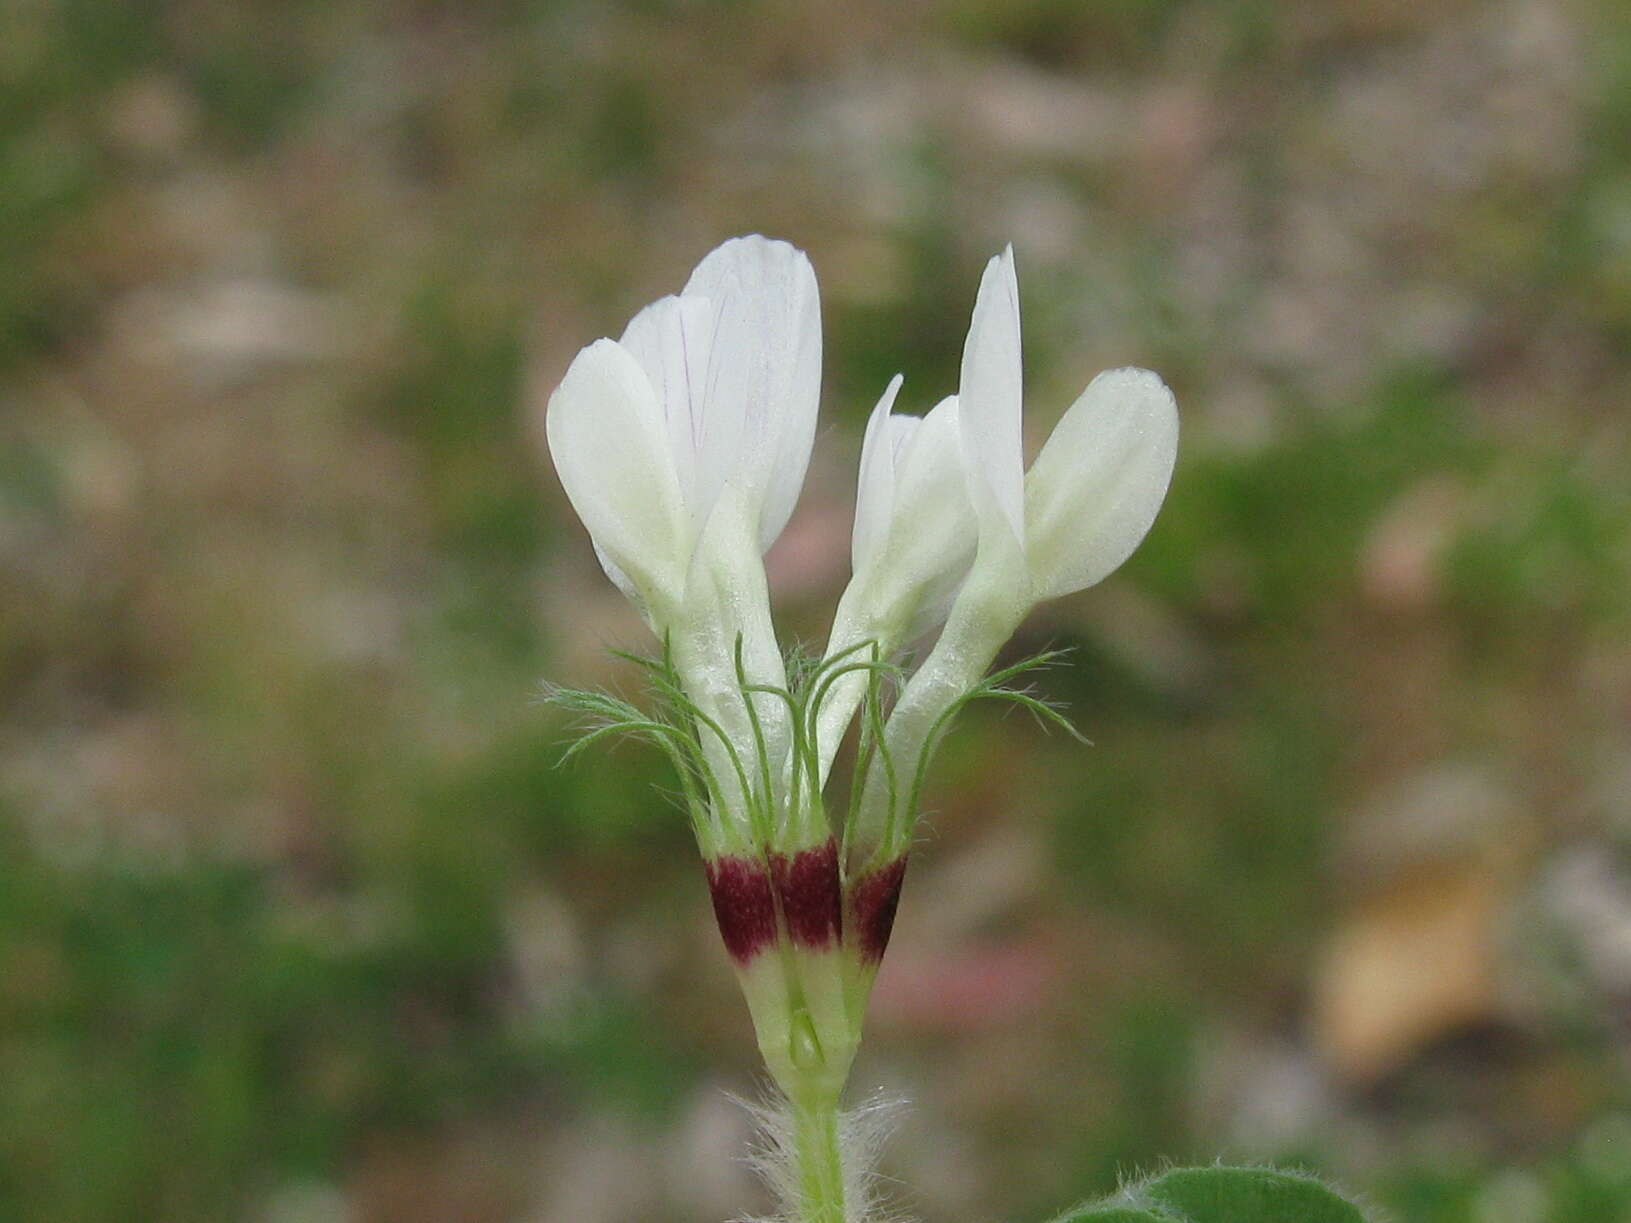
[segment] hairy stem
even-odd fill
[[[836,1095],[822,1094],[792,1101],[793,1123],[793,1151],[796,1162],[797,1223],[851,1223],[845,1188],[845,1180],[839,1131],[839,1114]]]

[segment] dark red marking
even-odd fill
[[[816,949],[831,947],[838,942],[842,927],[842,890],[839,875],[838,848],[835,840],[829,839],[824,845],[800,851],[790,856],[777,853],[771,856],[772,873],[792,942],[795,946]]]
[[[743,856],[725,856],[706,863],[706,871],[716,920],[728,953],[740,965],[746,965],[764,948],[774,943],[777,932],[775,902],[769,874],[760,862]]]
[[[862,962],[875,964],[882,960],[891,935],[907,864],[905,855],[869,873],[857,881],[851,889],[851,908],[854,915]]]

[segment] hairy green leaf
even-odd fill
[[[1365,1223],[1358,1207],[1309,1175],[1262,1168],[1207,1167],[1175,1169],[1126,1188],[1103,1203],[1081,1207],[1062,1216],[1056,1223]]]
[[[1214,1167],[1172,1170],[1154,1179],[1143,1188],[1149,1200],[1194,1223],[1331,1223],[1364,1223],[1359,1209],[1308,1175],[1257,1168]]]

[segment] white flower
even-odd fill
[[[660,629],[677,617],[685,603],[699,544],[705,535],[730,537],[729,548],[739,548],[744,531],[753,552],[724,558],[727,569],[750,569],[787,523],[807,469],[819,396],[821,345],[818,291],[805,254],[786,243],[754,236],[729,240],[699,263],[681,294],[661,299],[637,314],[618,341],[600,340],[581,351],[548,403],[547,439],[562,485],[589,532],[606,571]],[[728,504],[741,530],[709,527],[717,509]]]
[[[979,520],[980,554],[972,577],[1013,583],[1016,600],[1027,606],[1095,585],[1125,561],[1146,534],[1164,498],[1176,456],[1178,417],[1172,394],[1156,374],[1136,368],[1113,369],[1096,377],[1065,413],[1027,475],[1023,468],[1021,339],[1017,282],[1011,246],[988,263],[980,287],[963,353],[958,416],[971,497]]]
[[[557,471],[608,575],[629,596],[664,642],[690,700],[726,737],[703,745],[728,796],[728,818],[743,822],[748,803],[736,766],[764,755],[767,775],[779,778],[790,740],[787,706],[764,690],[749,697],[741,681],[767,689],[784,688],[787,677],[770,614],[762,556],[792,513],[808,464],[819,397],[821,344],[818,292],[806,255],[786,243],[753,236],[729,240],[702,260],[679,295],[663,298],[637,314],[618,341],[603,338],[580,352],[549,401],[545,432]]]
[[[827,659],[847,657],[851,663],[868,661],[849,652],[872,642],[882,658],[941,623],[974,556],[977,526],[968,495],[959,434],[956,397],[948,397],[922,418],[891,413],[903,380],[898,374],[889,384],[869,420],[862,444],[852,542],[852,579],[840,600],[827,650]],[[823,777],[848,724],[867,689],[867,675],[857,671],[837,678],[821,705],[817,730],[818,753]]]
[[[981,681],[996,654],[1036,602],[1093,586],[1122,563],[1146,534],[1165,495],[1175,461],[1178,424],[1174,397],[1155,374],[1139,369],[1112,370],[1095,378],[1066,412],[1027,475],[1023,467],[1021,334],[1017,283],[1011,247],[990,261],[983,275],[964,348],[956,416],[968,498],[978,523],[976,556],[955,597],[939,639],[892,709],[884,738],[896,767],[914,771],[944,715]],[[851,867],[884,864],[906,851],[915,817],[885,768],[875,761],[865,783],[858,824],[851,839]]]

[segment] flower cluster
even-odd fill
[[[818,286],[806,255],[786,243],[755,236],[732,239],[704,258],[682,291],[640,311],[619,340],[601,339],[580,352],[548,403],[547,438],[558,473],[608,575],[638,607],[664,648],[651,665],[661,712],[601,702],[605,723],[649,734],[679,768],[725,945],[738,971],[770,1073],[797,1108],[821,1109],[837,1098],[856,1048],[868,994],[893,923],[928,758],[949,717],[967,700],[991,691],[991,661],[1035,603],[1094,585],[1123,562],[1146,533],[1164,496],[1175,458],[1177,419],[1173,396],[1154,373],[1123,368],[1098,375],[1071,405],[1027,472],[1023,461],[1020,309],[1011,248],[985,267],[964,349],[958,391],[921,417],[894,413],[901,377],[891,381],[869,420],[862,446],[852,548],[853,571],[822,659],[790,666],[775,640],[762,557],[790,518],[809,461],[820,390],[821,338]],[[839,743],[858,721],[859,751],[849,810],[830,817],[822,796]],[[937,634],[915,668],[906,665],[904,648]]]

